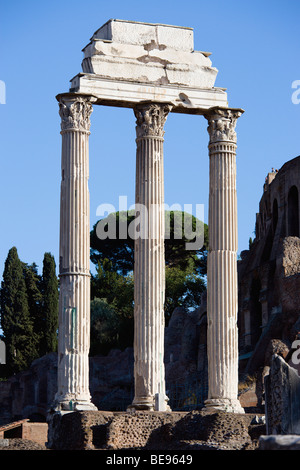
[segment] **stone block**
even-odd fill
[[[267,435],[291,434],[300,435],[300,379],[296,370],[289,366],[282,357],[275,355],[272,358],[269,375],[265,376],[265,390]]]
[[[129,22],[117,20],[112,20],[102,31],[102,27],[95,33],[90,42],[83,50],[84,54],[84,59],[82,64],[83,72],[95,74],[99,76],[116,80],[127,80],[142,83],[154,83],[159,85],[168,84],[175,84],[193,87],[213,88],[218,69],[212,67],[211,61],[208,57],[209,53],[193,51],[193,32],[191,28],[186,28],[163,25]]]
[[[160,393],[157,393],[155,396],[155,411],[166,411],[167,407],[166,402],[165,395]]]
[[[182,27],[169,25],[138,22],[115,19],[111,19],[96,31],[91,39],[99,39],[111,41],[118,43],[138,45],[148,45],[149,48],[157,46],[159,44],[164,48],[168,47],[177,50],[187,51],[191,52],[193,49],[193,29],[189,27]]]
[[[92,73],[80,73],[71,79],[70,92],[89,94],[93,94],[98,100],[98,104],[110,106],[115,106],[133,108],[137,103],[153,101],[153,102],[170,103],[173,105],[172,112],[191,114],[203,114],[204,110],[217,106],[228,107],[227,94],[225,90],[221,88],[197,88],[152,82],[137,82],[121,79],[113,79]]]
[[[4,447],[8,447],[9,445],[9,439],[0,438],[0,448]]]
[[[82,66],[83,74],[76,75],[71,81],[70,91],[86,94],[89,88],[101,104],[128,107],[134,107],[137,102],[148,101],[172,103],[172,111],[201,114],[201,110],[216,106],[227,107],[227,95],[224,89],[214,87],[215,82],[218,71],[212,64],[209,52],[194,51],[193,34],[193,28],[159,24],[154,24],[120,20],[110,20],[95,32],[90,41],[83,49],[84,55]]]
[[[48,424],[44,423],[27,422],[23,424],[22,429],[22,437],[23,439],[27,439],[38,443],[43,445],[47,442]]]
[[[257,407],[258,405],[258,398],[255,389],[250,389],[243,392],[241,393],[239,397],[239,400],[243,408],[250,408]]]
[[[270,435],[268,436],[260,436],[259,441],[259,450],[300,450],[300,435]]]

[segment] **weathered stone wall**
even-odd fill
[[[300,192],[300,156],[290,161],[285,163],[279,171],[269,173],[264,184],[264,191],[259,204],[259,211],[256,215],[256,236],[249,251],[242,252],[241,259],[238,263],[239,281],[239,313],[238,317],[239,333],[239,354],[247,359],[240,364],[240,371],[250,375],[254,374],[266,367],[270,367],[270,344],[274,339],[279,340],[289,349],[298,332],[297,322],[300,317],[299,297],[300,281],[300,238],[294,234],[297,228],[291,228],[291,220],[289,195],[291,188],[296,187]],[[300,221],[300,205],[298,201],[298,215]],[[273,352],[282,353],[278,350]]]
[[[133,448],[131,447],[143,448],[150,444],[151,446],[151,435],[153,438],[153,433],[158,431],[166,433],[166,426],[170,425],[171,426],[179,420],[181,419],[183,414],[179,412],[168,413],[156,412],[138,412],[134,414],[124,413],[115,416],[111,424],[108,428],[107,439],[107,448],[112,449]]]
[[[95,427],[102,428],[103,434],[103,442],[106,442],[106,428],[113,418],[113,413],[107,412],[102,412],[90,411],[88,412],[56,412],[48,416],[48,422],[49,426],[48,431],[48,447],[57,450],[80,450],[93,448],[93,431]]]
[[[282,251],[283,255],[282,262],[282,267],[284,271],[284,276],[286,277],[295,275],[300,273],[300,239],[297,237],[289,237],[283,240],[283,247]]]
[[[45,421],[48,408],[53,399],[57,389],[57,355],[53,352],[34,361],[29,369],[14,375],[7,380],[0,382],[0,425],[24,418],[28,418],[38,422]]]
[[[90,412],[55,413],[49,419],[49,424],[48,447],[59,450],[66,449],[70,450],[100,448],[109,449],[138,448],[143,448],[150,442],[152,433],[168,424],[172,425],[182,418],[186,413],[145,412],[139,411],[133,413],[111,412]]]
[[[273,355],[269,373],[265,378],[266,408],[266,412],[267,434],[300,434],[300,378],[295,370],[286,363],[284,359],[277,355]]]
[[[176,450],[193,449],[197,450],[226,449],[247,449],[251,450],[257,447],[259,434],[265,434],[265,426],[261,424],[253,424],[254,414],[236,414],[220,412],[209,412],[205,411],[179,412],[163,412],[137,411],[132,413],[110,412],[81,412],[57,413],[49,424],[49,436],[48,447],[59,450],[72,450],[97,449],[110,450],[127,449],[164,450]]]
[[[48,427],[47,423],[34,423],[28,422],[23,424],[22,429],[22,437],[23,439],[27,439],[38,443],[44,445],[47,441],[48,431]]]

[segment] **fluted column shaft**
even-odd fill
[[[89,174],[89,154],[88,143],[90,123],[90,117],[92,110],[92,98],[70,93],[57,96],[61,119],[62,153],[61,167],[62,175],[61,183],[60,220],[60,255],[59,264],[60,286],[59,312],[58,355],[58,391],[56,395],[56,403],[60,409],[73,410],[96,408],[92,405],[89,389],[89,366],[90,324],[90,208],[88,182]]]
[[[136,214],[137,230],[135,238],[134,293],[134,356],[135,396],[132,404],[133,408],[150,410],[157,409],[163,410],[167,408],[167,399],[165,395],[164,348],[164,313],[165,279],[164,234],[164,180],[163,157],[163,127],[171,107],[167,105],[147,103],[136,106],[135,111],[136,120],[137,144],[136,161]]]
[[[240,110],[214,108],[205,116],[208,120],[210,168],[209,179],[209,246],[207,281],[208,353],[209,392],[206,406],[228,411],[242,413],[243,409],[240,405],[238,398],[238,353],[237,318],[238,293],[237,280],[237,249],[238,245],[237,228],[236,166],[236,136],[235,129],[237,118],[244,112]]]

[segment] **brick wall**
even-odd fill
[[[35,423],[27,422],[22,425],[22,437],[23,439],[27,439],[38,443],[44,445],[47,441],[48,424],[46,423]]]

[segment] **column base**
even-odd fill
[[[221,411],[234,413],[243,414],[245,413],[245,411],[242,407],[238,399],[214,398],[210,398],[212,399],[207,399],[205,402],[205,408],[209,410],[215,409],[217,411]]]
[[[132,403],[132,404],[127,407],[127,411],[137,410],[141,410],[154,411],[155,405],[154,401],[154,397],[150,396],[143,396],[141,397],[135,397]]]
[[[153,397],[151,396],[134,398],[132,404],[127,407],[127,411],[137,410],[155,411],[170,412],[172,411],[168,404],[168,398],[158,393]]]
[[[70,397],[70,399],[56,399],[54,404],[52,407],[53,410],[58,411],[70,411],[68,412],[77,411],[96,411],[98,410],[96,406],[89,400],[80,400]]]

